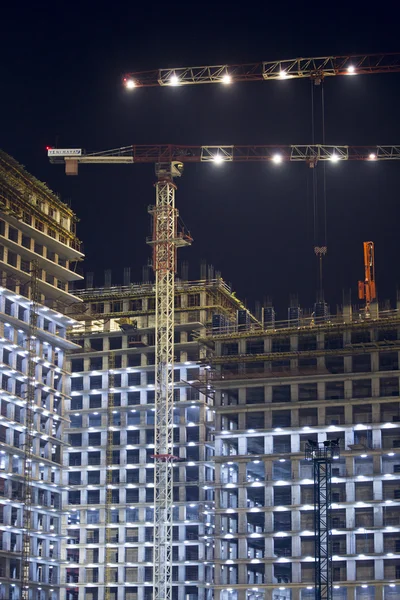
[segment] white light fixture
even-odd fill
[[[178,77],[174,74],[169,78],[169,84],[172,86],[177,86],[179,85],[179,81]]]
[[[339,156],[336,154],[332,154],[330,158],[331,162],[334,162],[335,163],[339,161]]]
[[[137,86],[136,85],[135,81],[131,79],[127,79],[125,82],[125,85],[127,89],[133,89]]]
[[[282,79],[286,79],[288,76],[286,71],[284,70],[280,70],[279,74],[279,78]]]
[[[225,74],[222,79],[222,83],[226,85],[228,85],[232,83],[232,78],[229,74]]]
[[[348,74],[353,75],[355,74],[355,67],[353,65],[349,65],[347,68],[347,70]]]
[[[282,155],[278,154],[276,154],[272,157],[272,161],[276,164],[280,164],[281,163],[283,159],[282,160]]]
[[[221,164],[224,160],[222,156],[218,154],[213,157],[213,159],[214,163],[219,164]]]
[[[373,161],[377,159],[377,157],[375,153],[370,153],[368,159],[369,157],[369,160]]]

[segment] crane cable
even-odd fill
[[[327,202],[326,179],[326,165],[323,161],[322,170],[322,202],[320,207],[319,194],[319,180],[316,165],[313,165],[312,174],[312,192],[313,214],[314,238],[314,253],[319,259],[319,290],[322,296],[323,279],[322,274],[322,260],[327,252]],[[322,144],[325,144],[325,104],[323,80],[318,83],[321,87],[321,130]],[[315,82],[311,80],[311,125],[312,143],[315,144],[315,107],[314,92]]]

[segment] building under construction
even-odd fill
[[[322,300],[307,317],[293,301],[286,322],[276,322],[273,306],[265,306],[258,320],[250,314],[220,277],[202,277],[200,281],[176,281],[175,290],[173,474],[172,598],[180,600],[315,600],[315,482],[307,448],[338,446],[332,462],[329,528],[334,600],[394,600],[400,597],[400,503],[399,306],[379,311],[375,293],[371,243],[365,246],[366,276],[358,289],[367,306],[354,311],[348,300],[334,317]],[[155,286],[151,283],[113,287],[109,279],[104,287],[69,293],[68,282],[80,279],[73,265],[83,257],[74,231],[75,215],[64,203],[8,156],[0,154],[1,252],[0,336],[2,378],[0,426],[0,600],[150,600],[153,596],[154,534]]]
[[[315,527],[314,502],[316,498],[312,464],[305,457],[306,447],[335,444],[341,451],[333,459],[330,520],[333,588],[331,597],[335,600],[393,600],[400,597],[400,452],[399,355],[400,308],[380,312],[374,302],[365,310],[353,312],[350,305],[344,305],[341,314],[330,316],[326,308],[305,318],[291,306],[287,323],[275,323],[272,306],[265,309],[263,326],[259,328],[250,324],[226,326],[218,331],[211,329],[202,341],[211,349],[210,372],[215,390],[215,495],[214,528],[209,530],[206,541],[214,546],[214,597],[226,600],[313,600],[318,597],[315,593]]]
[[[0,152],[0,362],[1,372],[0,453],[0,597],[5,600],[57,600],[60,595],[60,566],[65,557],[62,534],[64,521],[61,498],[62,482],[62,436],[67,417],[64,411],[65,401],[69,392],[69,376],[66,370],[66,352],[76,347],[66,339],[66,330],[75,322],[65,314],[68,306],[80,302],[68,292],[69,282],[81,278],[73,271],[73,265],[82,258],[75,232],[75,216],[68,206],[62,203],[45,185],[34,178],[9,156]]]
[[[86,310],[79,316],[81,328],[74,328],[73,342],[83,347],[70,355],[72,378],[69,427],[66,431],[66,482],[65,505],[68,510],[67,555],[68,565],[64,568],[69,600],[105,600],[150,600],[153,592],[154,464],[154,415],[155,289],[153,283],[87,290],[79,292]],[[211,513],[214,503],[214,426],[213,393],[210,385],[200,381],[200,372],[204,373],[206,347],[198,345],[198,337],[206,335],[206,325],[216,314],[227,322],[235,319],[238,310],[245,309],[222,279],[187,282],[177,282],[175,290],[174,441],[173,572],[173,597],[180,600],[211,598],[213,573],[212,548],[204,539],[211,527]]]

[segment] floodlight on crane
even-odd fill
[[[164,68],[141,72],[130,73],[125,76],[124,83],[132,78],[135,82],[137,87],[143,87],[177,85],[187,85],[211,83],[227,83],[225,78],[228,72],[232,82],[242,82],[309,78],[317,84],[327,77],[346,75],[355,75],[400,72],[400,53],[379,53],[374,54],[362,54],[288,59],[241,64],[227,65],[229,64],[183,67],[168,69]]]

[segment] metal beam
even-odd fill
[[[236,82],[242,82],[309,78],[317,82],[326,77],[345,75],[349,76],[362,74],[389,73],[400,72],[400,53],[381,53],[379,54],[364,54],[302,58],[241,64],[229,64],[161,69],[147,71],[127,73],[123,79],[124,85],[130,89],[137,87],[174,86],[189,85],[217,83],[228,84]]]
[[[197,146],[165,144],[167,145],[133,145],[95,153],[84,153],[80,156],[75,157],[63,156],[49,157],[51,163],[65,163],[67,172],[71,171],[70,167],[79,163],[122,163],[126,164],[139,163],[188,163],[211,162],[217,164],[222,164],[226,162],[272,162],[276,164],[283,162],[305,162],[312,166],[320,162],[365,161],[371,162],[400,160],[400,145],[381,145],[357,146],[320,144],[312,145],[281,145],[277,144],[255,145],[209,145]]]

